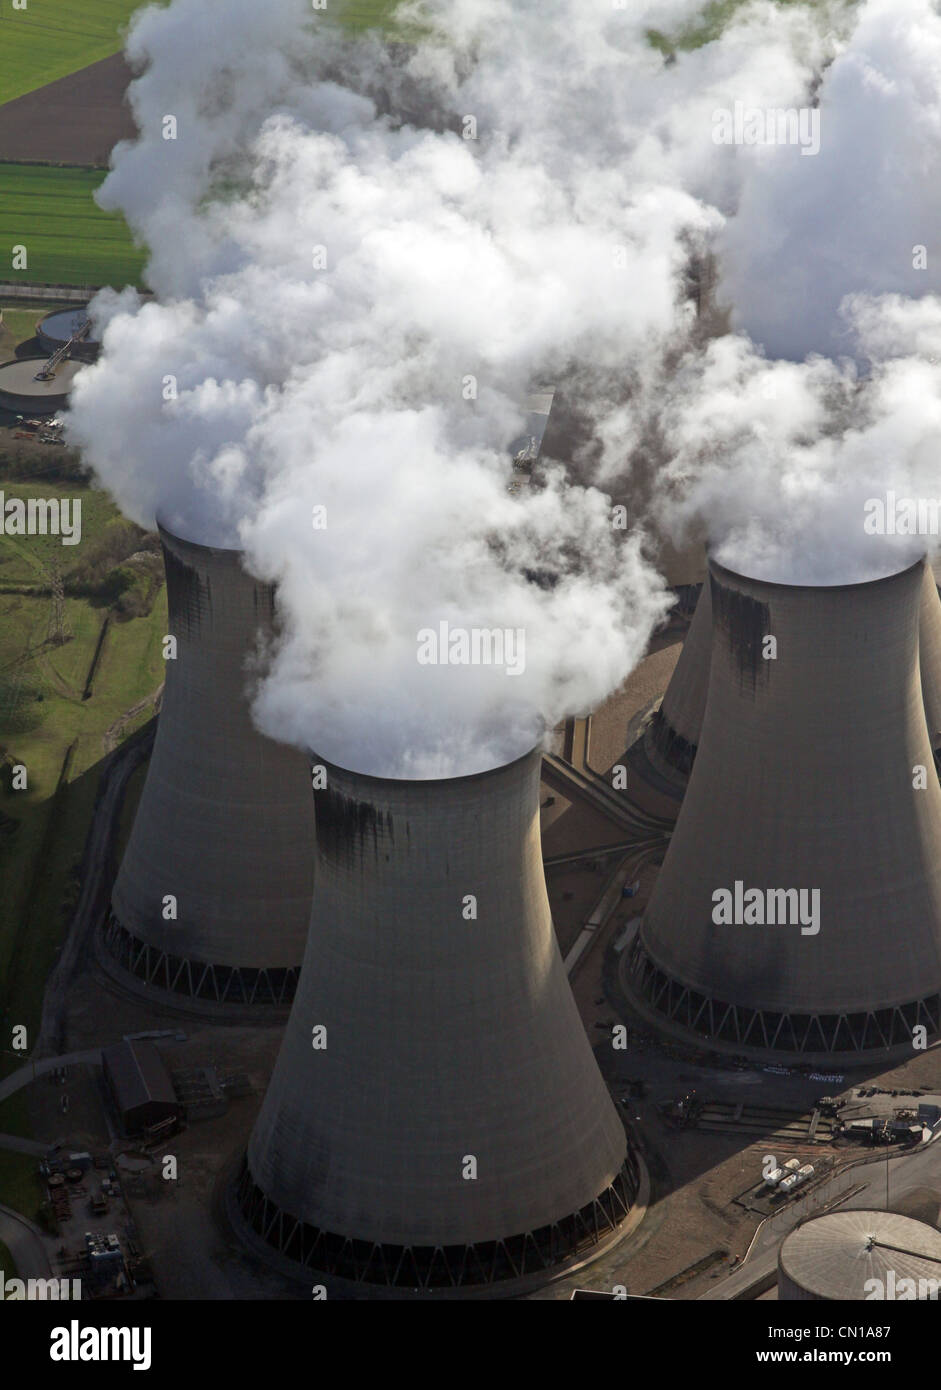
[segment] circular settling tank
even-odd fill
[[[41,319],[37,326],[37,337],[43,349],[51,355],[69,342],[87,320],[88,314],[88,304],[84,303],[53,311]],[[71,355],[79,360],[94,361],[98,355],[100,344],[90,328],[88,335],[72,345]]]
[[[919,1221],[889,1212],[860,1210],[830,1213],[806,1222],[788,1235],[780,1247],[778,1269],[778,1296],[780,1300],[854,1301],[874,1298],[887,1301],[936,1298],[941,1281],[941,1232]]]
[[[48,379],[36,380],[37,375],[44,367],[47,359],[40,357],[13,360],[0,364],[0,409],[16,413],[26,413],[32,415],[54,414],[65,407],[75,376],[83,364],[69,359],[61,362]]]

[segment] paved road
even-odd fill
[[[10,1250],[19,1278],[50,1278],[53,1272],[39,1228],[18,1213],[0,1204],[0,1240]]]
[[[0,1082],[0,1101],[4,1100],[21,1088],[32,1083],[35,1078],[51,1071],[58,1067],[81,1063],[101,1064],[101,1047],[30,1061]]]
[[[850,1166],[802,1199],[789,1204],[779,1215],[765,1221],[757,1232],[747,1259],[741,1267],[699,1297],[704,1300],[725,1300],[739,1298],[757,1281],[774,1273],[780,1241],[800,1220],[833,1203],[841,1195],[861,1186],[863,1190],[855,1193],[839,1205],[839,1210],[858,1209],[885,1210],[888,1172],[889,1205],[893,1204],[909,1190],[924,1186],[937,1186],[941,1180],[941,1143],[934,1141],[912,1152],[892,1158],[876,1158]]]
[[[20,1136],[0,1133],[0,1149],[21,1153],[41,1158],[45,1157],[49,1149],[49,1145],[38,1141],[25,1139]]]

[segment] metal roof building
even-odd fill
[[[168,1071],[157,1049],[152,1043],[142,1040],[120,1042],[102,1049],[102,1061],[105,1079],[126,1132],[130,1135],[166,1120],[183,1118],[184,1108],[177,1097]]]
[[[676,827],[641,927],[626,955],[625,985],[647,1014],[692,1037],[739,1050],[828,1055],[890,1048],[909,1055],[916,1024],[937,1036],[941,1022],[941,788],[934,774],[919,672],[919,628],[924,599],[923,564],[870,583],[828,587],[783,586],[737,575],[710,561],[713,633],[708,694],[697,755]],[[796,923],[801,892],[809,914],[817,893],[818,920]],[[764,656],[769,635],[778,644],[772,660]],[[912,774],[920,765],[928,769],[926,781]],[[746,909],[744,891],[757,893]]]
[[[238,1195],[242,1214],[257,1234],[300,1265],[340,1278],[393,1288],[479,1293],[518,1280],[545,1282],[559,1269],[585,1261],[615,1240],[636,1194],[640,1170],[595,1061],[568,983],[552,927],[542,865],[538,802],[542,752],[537,749],[508,765],[475,775],[432,781],[379,779],[326,764],[328,787],[314,792],[317,824],[316,929],[310,933],[299,987],[277,1063],[249,1144]]]
[[[884,1211],[850,1210],[826,1214],[806,1222],[788,1235],[781,1244],[778,1263],[778,1296],[780,1300],[853,1301],[915,1299],[937,1299],[941,1281],[941,1232],[919,1221]]]
[[[296,750],[263,737],[251,722],[246,664],[260,634],[271,634],[275,620],[274,590],[243,570],[239,551],[211,548],[178,538],[161,528],[167,580],[170,632],[178,641],[176,660],[167,661],[166,688],[147,779],[113,893],[105,946],[123,975],[148,988],[213,1004],[286,1005],[293,994],[309,925],[313,870],[313,801],[306,759]],[[167,917],[167,896],[175,899],[177,917]]]

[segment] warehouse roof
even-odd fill
[[[179,1105],[169,1073],[156,1047],[151,1043],[139,1040],[134,1042],[123,1041],[103,1049],[103,1063],[114,1090],[119,1109],[129,1111],[140,1105],[156,1102]]]

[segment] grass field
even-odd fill
[[[652,29],[647,32],[648,41],[655,47],[666,53],[677,51],[691,51],[717,38],[739,10],[747,4],[749,0],[705,0],[696,18],[691,20],[687,24],[671,34]],[[823,0],[775,0],[779,6],[802,4],[814,7]],[[848,7],[855,0],[845,0]]]
[[[14,10],[8,0],[0,6],[0,102],[12,100],[117,52],[123,45],[123,32],[130,17],[140,5],[140,0],[29,0],[26,9]]]
[[[394,28],[390,18],[399,0],[338,0],[334,12],[339,20],[350,30],[363,30],[369,28]]]
[[[113,503],[102,491],[71,485],[49,486],[0,480],[4,496],[82,498],[82,542],[65,548],[56,536],[0,536],[0,761],[21,763],[28,769],[28,789],[15,791],[5,770],[0,777],[0,937],[0,1025],[7,1034],[10,1023],[24,1023],[35,1038],[44,982],[51,968],[76,890],[74,874],[86,837],[105,748],[104,735],[126,711],[157,689],[165,674],[160,647],[167,620],[163,589],[147,615],[109,624],[90,698],[83,699],[86,681],[109,605],[103,598],[70,593],[71,577],[89,546],[101,540],[109,526],[119,524]],[[47,644],[51,599],[36,588],[49,582],[43,566],[54,555],[60,562],[66,590],[65,614],[73,636],[62,646]],[[132,734],[150,716],[146,710],[127,724],[122,736]],[[56,793],[68,750],[72,749],[63,787]],[[0,1055],[0,1075],[15,1062]]]
[[[0,1150],[0,1197],[5,1205],[35,1221],[44,1194],[37,1175],[37,1159],[28,1156]]]
[[[12,305],[0,304],[3,317],[0,327],[0,361],[5,361],[13,356],[16,348],[21,344],[35,337],[35,330],[38,322],[47,312],[45,308],[25,309]]]
[[[26,246],[28,262],[26,269],[13,270],[12,265],[0,266],[0,278],[27,283],[51,283],[125,286],[138,283],[145,257],[143,252],[134,246],[122,217],[99,210],[92,197],[104,176],[101,172],[79,169],[57,169],[15,164],[0,164],[0,243],[7,257],[9,246]]]

